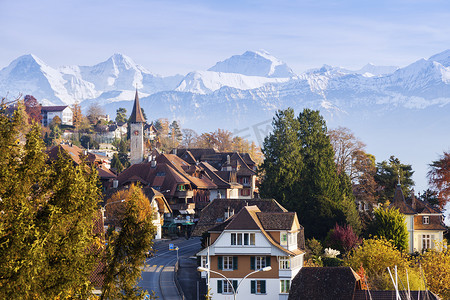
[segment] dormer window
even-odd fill
[[[429,216],[423,216],[423,224],[429,224]]]
[[[231,233],[231,245],[238,245],[251,246],[255,245],[255,233]]]
[[[287,232],[281,232],[280,235],[280,243],[282,246],[286,246],[288,241],[288,236]]]

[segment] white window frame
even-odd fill
[[[431,235],[429,234],[425,234],[423,235],[422,236],[422,250],[431,249],[432,247]]]
[[[229,280],[222,280],[222,294],[233,294],[233,288],[228,281]]]
[[[255,270],[258,270],[266,267],[266,256],[255,256]]]
[[[423,224],[430,224],[429,221],[429,216],[423,216]]]
[[[223,264],[222,269],[226,271],[232,271],[233,269],[233,256],[223,256],[222,263]]]
[[[284,279],[280,280],[280,293],[287,294],[291,291],[290,290],[291,280],[287,279]]]
[[[290,270],[290,257],[288,256],[280,256],[279,259],[279,269],[282,270]]]
[[[231,239],[230,244],[233,246],[254,246],[255,244],[255,233],[231,233]]]
[[[201,256],[201,267],[205,268],[209,268],[208,263],[208,257],[206,256]]]

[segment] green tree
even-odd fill
[[[377,172],[375,176],[375,181],[379,187],[378,192],[378,201],[384,203],[388,201],[392,201],[394,197],[394,192],[399,180],[402,186],[402,190],[404,195],[409,195],[414,184],[412,177],[413,173],[411,165],[402,164],[399,159],[394,156],[390,156],[389,161],[384,161],[377,164]]]
[[[0,210],[3,214],[0,223],[0,299],[50,299],[68,295],[77,295],[81,298],[87,298],[91,291],[89,277],[94,265],[93,249],[99,242],[93,231],[94,219],[97,213],[97,203],[99,199],[98,181],[96,172],[85,165],[75,166],[69,158],[61,156],[55,163],[48,165],[43,143],[40,137],[40,126],[36,123],[27,135],[25,145],[17,142],[20,135],[20,114],[16,112],[11,119],[1,109],[0,114],[0,154],[2,158],[0,162]]]
[[[278,200],[289,210],[299,212],[297,190],[303,166],[303,162],[301,152],[301,147],[298,135],[299,125],[294,115],[294,110],[291,108],[277,112],[272,122],[273,132],[265,138],[262,151],[265,158],[259,170],[259,173],[263,179],[260,185],[260,192],[263,197],[272,197]],[[299,219],[303,222],[302,215],[299,214]]]
[[[127,122],[127,117],[126,115],[127,111],[126,109],[121,107],[122,108],[117,109],[116,112],[116,116],[115,121],[119,123],[120,122]]]
[[[113,230],[108,238],[108,245],[106,253],[106,264],[104,284],[101,299],[143,299],[146,293],[136,284],[141,275],[141,269],[144,265],[144,261],[148,252],[151,248],[155,230],[152,220],[152,211],[149,200],[138,186],[132,185],[124,197],[125,201],[125,209],[117,209],[121,230],[118,232]],[[108,202],[114,202],[114,196]]]
[[[393,208],[384,208],[382,207],[374,210],[374,217],[373,221],[369,224],[367,233],[370,235],[379,237],[391,241],[395,247],[401,251],[407,250],[408,246],[408,233],[405,221],[405,216],[398,211],[400,210]]]
[[[325,122],[319,112],[306,109],[296,118],[292,109],[277,112],[272,124],[274,129],[272,133],[265,139],[262,152],[266,156],[259,173],[264,176],[260,188],[261,194],[265,197],[272,197],[278,200],[289,210],[296,211],[308,237],[325,238],[328,232],[336,224],[350,224],[355,231],[359,231],[360,224],[348,177],[344,172],[339,176],[336,170],[333,148],[328,137]]]
[[[124,170],[124,167],[119,158],[119,156],[116,152],[115,154],[114,152],[113,157],[111,160],[111,168],[115,169],[118,174]]]
[[[327,235],[328,231],[334,227],[336,223],[341,224],[350,224],[356,233],[360,231],[360,223],[351,189],[350,181],[345,173],[337,174],[336,166],[334,160],[334,152],[328,136],[325,121],[318,111],[313,111],[305,108],[298,118],[299,126],[299,139],[301,142],[301,151],[304,166],[300,174],[301,182],[298,197],[300,206],[296,210],[305,228],[310,228],[308,235],[323,238]]]

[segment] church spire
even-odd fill
[[[133,123],[145,123],[146,121],[142,113],[141,107],[140,106],[138,92],[137,87],[135,97],[133,108],[130,118],[130,122]]]

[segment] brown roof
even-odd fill
[[[401,213],[406,214],[416,214],[416,212],[411,206],[406,203],[400,184],[398,184],[396,188],[393,201],[389,206],[389,208],[394,207],[394,208],[398,208]]]
[[[291,230],[296,216],[296,212],[284,212],[280,213],[270,212],[258,212],[257,215],[262,225],[265,230]]]
[[[82,155],[84,150],[75,145],[61,144],[59,145],[54,146],[49,150],[47,152],[50,160],[53,161],[58,159],[59,152],[61,151],[69,155],[76,165],[77,165],[81,164],[81,160],[80,155]]]
[[[357,287],[357,283],[361,278],[349,267],[303,267],[292,281],[288,300],[296,300],[300,299],[311,300],[323,300],[327,299],[338,300],[349,300],[353,299],[353,295]]]
[[[423,224],[423,215],[416,215],[418,216],[414,216],[414,230],[440,230],[444,231],[447,230],[446,226],[444,225],[442,220],[442,216],[438,215],[434,215],[428,216],[429,220],[429,224]]]
[[[271,244],[280,250],[290,255],[297,255],[303,253],[303,251],[299,249],[292,251],[288,250],[283,247],[278,243],[268,234],[257,216],[260,211],[256,205],[254,206],[244,206],[238,213],[235,217],[231,219],[229,223],[225,226],[224,230],[259,230],[266,238]],[[287,211],[283,213],[288,213]]]
[[[69,106],[67,106],[67,105],[65,106],[41,106],[41,111],[52,112],[62,111]]]
[[[138,91],[136,90],[135,98],[133,108],[130,117],[129,121],[132,123],[145,123],[146,121],[142,113],[142,112],[139,101]]]
[[[97,167],[98,174],[101,179],[108,179],[115,178],[118,176],[110,170],[105,167],[106,166],[101,165]]]
[[[193,232],[193,236],[200,236],[211,228],[225,221],[224,219],[224,213],[228,210],[232,210],[237,214],[244,206],[249,205],[256,205],[260,211],[265,212],[286,212],[287,210],[279,204],[276,200],[272,199],[261,199],[216,199],[212,201],[201,211],[199,220]]]

